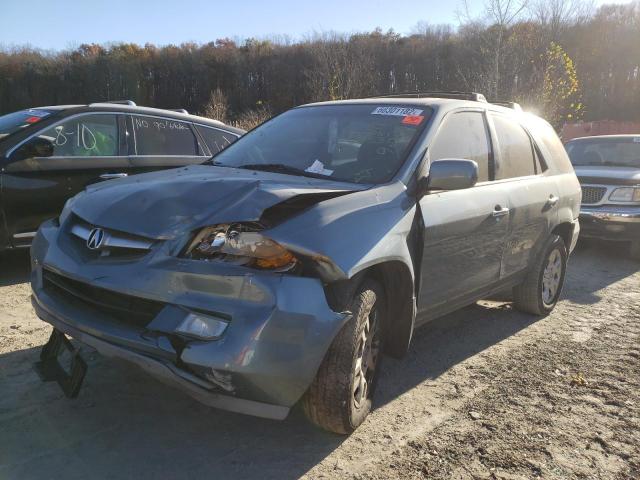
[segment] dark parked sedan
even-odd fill
[[[185,110],[176,111],[139,107],[129,101],[85,105],[42,107],[15,112],[0,117],[0,249],[29,245],[40,223],[59,214],[66,200],[84,189],[87,185],[101,181],[156,170],[201,163],[233,142],[244,132],[214,120],[187,114]]]

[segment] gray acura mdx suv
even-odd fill
[[[487,103],[480,94],[438,93],[320,103],[294,108],[263,124],[214,157],[210,164],[146,174],[92,186],[69,201],[60,217],[42,225],[32,245],[33,304],[38,315],[55,329],[42,353],[43,367],[53,367],[62,344],[74,353],[70,372],[47,375],[59,380],[70,396],[76,395],[86,367],[66,334],[106,355],[126,359],[210,405],[229,410],[282,420],[299,400],[312,421],[333,432],[351,433],[370,412],[381,353],[400,357],[408,350],[414,327],[494,293],[512,287],[516,308],[540,316],[554,309],[563,284],[568,256],[577,241],[581,189],[563,146],[549,124],[533,115]]]

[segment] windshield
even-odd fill
[[[573,166],[607,166],[630,167],[640,168],[640,136],[636,137],[612,138],[598,138],[574,141],[568,143],[566,147]]]
[[[26,127],[30,125],[38,122],[50,115],[52,111],[40,109],[30,109],[28,110],[24,110],[0,116],[0,139],[1,139]]]
[[[214,165],[274,171],[298,175],[304,175],[357,183],[382,183],[392,178],[404,161],[427,121],[431,112],[427,107],[419,106],[371,105],[336,105],[303,107],[290,110],[258,127],[214,157]]]

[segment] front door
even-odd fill
[[[418,307],[419,312],[436,311],[461,302],[491,288],[500,280],[501,263],[509,228],[509,217],[508,196],[504,190],[493,182],[493,155],[485,115],[482,111],[464,111],[450,114],[443,122],[428,150],[431,162],[440,159],[467,159],[477,161],[479,168],[478,184],[472,188],[463,190],[431,193],[419,200],[424,224],[424,246]]]
[[[3,199],[9,236],[15,246],[31,243],[32,236],[42,222],[59,214],[66,200],[85,188],[89,184],[126,175],[130,166],[120,134],[119,115],[92,113],[69,117],[39,132],[11,153],[2,178]],[[40,150],[31,147],[39,143]],[[32,152],[43,151],[42,156]],[[45,143],[48,149],[42,148]]]

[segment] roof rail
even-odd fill
[[[177,108],[179,109],[167,109],[168,111],[172,111],[174,112],[186,114],[188,115],[189,113],[186,109],[182,108]]]
[[[89,105],[89,106],[103,104],[120,104],[124,105],[133,106],[133,107],[137,106],[136,103],[131,100],[113,100],[111,101],[94,102],[90,104]]]
[[[376,95],[368,98],[444,98],[468,100],[482,102],[488,102],[483,94],[475,92],[447,91],[417,91],[415,92],[408,92],[393,94]]]
[[[515,102],[497,102],[491,101],[492,104],[512,109],[519,112],[522,112],[523,110],[519,103]]]

